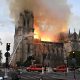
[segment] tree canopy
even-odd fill
[[[68,57],[68,65],[71,66],[72,66],[73,62],[72,64],[72,61],[76,62],[74,63],[76,66],[80,66],[80,51],[71,51]],[[75,58],[76,61],[74,61]]]

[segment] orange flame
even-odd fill
[[[38,24],[36,20],[35,19],[34,28],[34,39],[38,40],[36,39],[38,39],[42,41],[46,41],[50,42],[53,41],[51,37],[47,34],[45,32],[41,32]]]
[[[40,31],[38,26],[35,22],[34,27],[34,39],[40,39],[41,38],[40,35]]]
[[[37,21],[37,20],[38,19],[34,20],[34,39],[36,43],[41,41],[54,42],[59,42],[59,37],[60,33],[63,33],[61,32],[65,33],[67,29],[64,27],[60,30],[59,30],[58,34],[53,34],[55,35],[51,34],[50,34],[45,31],[44,32],[42,31],[41,30],[39,26],[40,26]],[[55,32],[54,31],[54,33],[55,33]]]

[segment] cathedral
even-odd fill
[[[9,63],[12,65],[16,65],[17,60],[18,61],[23,62],[25,62],[29,56],[33,56],[35,61],[37,61],[41,64],[43,63],[48,65],[52,67],[58,66],[59,65],[64,64],[65,61],[67,56],[68,56],[70,51],[80,51],[80,31],[78,35],[75,31],[75,29],[73,35],[70,31],[70,29],[68,35],[68,40],[63,42],[52,42],[42,41],[35,39],[34,38],[34,16],[32,12],[30,11],[25,11],[21,13],[20,13],[18,21],[15,28],[14,43],[13,53],[11,55]]]

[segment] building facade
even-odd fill
[[[80,36],[80,32],[79,35],[74,31],[75,32],[73,34],[71,34],[69,30],[68,39],[66,42],[61,42],[55,43],[57,42],[52,42],[38,41],[38,43],[35,43],[34,34],[34,16],[32,12],[28,11],[24,11],[23,13],[20,13],[18,22],[17,23],[15,29],[14,43],[14,47],[13,52],[10,59],[10,64],[15,65],[17,61],[25,62],[29,56],[33,56],[35,60],[42,64],[43,63],[51,66],[54,67],[61,64],[64,64],[64,60],[67,55],[68,55],[67,53],[73,50],[78,50],[79,52],[80,46],[80,40],[79,42],[80,38],[79,40]]]

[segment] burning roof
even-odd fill
[[[70,14],[70,8],[68,4],[67,5],[67,0],[38,0],[40,1],[36,0],[11,0],[11,1],[10,5],[11,4],[10,8],[12,17],[15,19],[15,23],[17,21],[18,17],[19,14],[25,10],[29,10],[33,12],[34,16],[34,38],[40,39],[42,41],[58,41],[60,33],[66,33],[68,28],[68,22]]]

